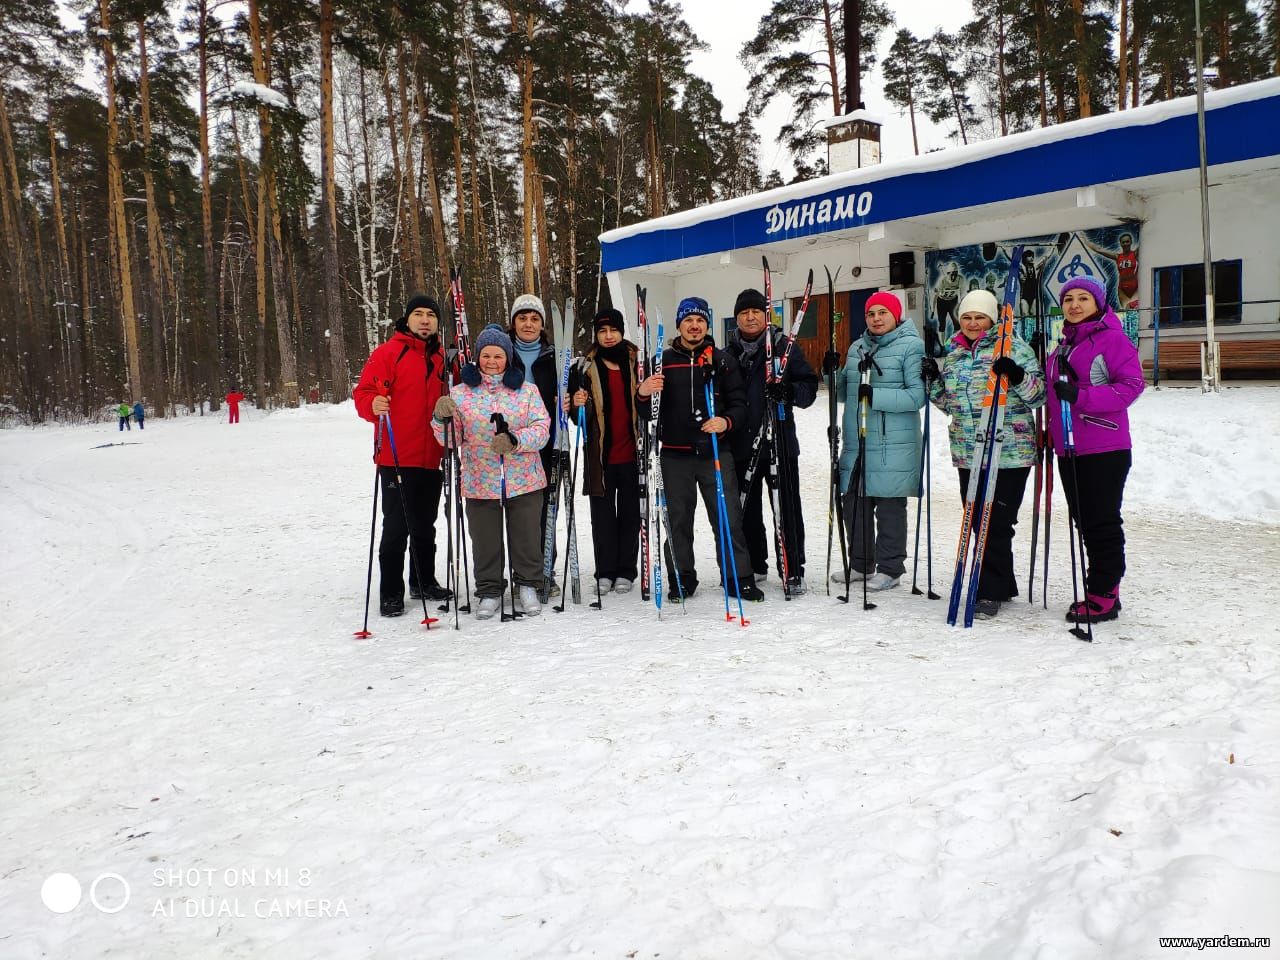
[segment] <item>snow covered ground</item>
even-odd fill
[[[801,417],[812,595],[786,604],[772,579],[747,628],[725,625],[706,524],[698,532],[705,592],[660,623],[638,594],[514,624],[464,622],[462,631],[374,617],[372,641],[351,638],[361,622],[371,489],[370,430],[347,405],[221,418],[151,419],[145,432],[117,433],[115,424],[0,432],[0,513],[4,528],[0,646],[0,958],[184,957],[1025,958],[1240,956],[1241,951],[1161,948],[1158,937],[1270,937],[1280,943],[1280,585],[1280,392],[1247,386],[1210,399],[1189,388],[1148,392],[1135,409],[1136,460],[1125,503],[1131,558],[1122,620],[1099,627],[1092,647],[1070,637],[1061,616],[1070,592],[1064,504],[1056,503],[1049,611],[1019,601],[971,631],[946,627],[944,606],[897,588],[868,613],[825,596],[825,399]],[[935,442],[934,584],[945,588],[958,516],[954,473]],[[1019,568],[1027,566],[1029,512],[1017,538]],[[585,502],[579,543],[589,557]]]

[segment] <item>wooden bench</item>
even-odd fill
[[[1221,370],[1280,370],[1280,339],[1256,340],[1232,340],[1217,340]],[[1199,372],[1202,341],[1160,341],[1158,355],[1160,370],[1165,373],[1173,371],[1190,371]],[[1143,361],[1144,369],[1151,370],[1154,365],[1150,358]]]

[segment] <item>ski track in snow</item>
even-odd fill
[[[1279,936],[1280,686],[1277,682],[1280,418],[1275,389],[1254,386],[1206,399],[1190,389],[1149,392],[1133,410],[1137,446],[1125,504],[1130,566],[1121,621],[1099,626],[1093,647],[1069,637],[1061,613],[1071,598],[1064,501],[1055,499],[1050,609],[1016,601],[970,632],[945,626],[945,602],[911,596],[908,577],[868,612],[825,596],[826,398],[800,417],[811,595],[786,604],[773,577],[747,628],[725,624],[706,517],[697,530],[703,589],[684,612],[607,594],[603,613],[575,607],[512,624],[442,621],[428,633],[411,617],[372,620],[373,641],[352,640],[362,615],[371,489],[370,432],[349,405],[246,415],[237,428],[214,417],[150,421],[149,430],[117,435],[114,424],[0,432],[0,501],[4,517],[0,825],[7,855],[0,881],[0,957],[843,958],[847,957],[1134,958],[1240,954],[1158,948],[1157,936]],[[934,417],[934,589],[947,593],[959,510],[940,417]],[[87,904],[60,916],[41,905],[41,882],[64,870],[85,886],[106,870],[128,880],[133,899],[114,915]],[[347,917],[255,917],[256,901],[341,900]],[[587,502],[578,500],[584,595],[592,594]],[[212,882],[156,882],[154,871],[216,870]],[[1019,570],[1028,566],[1030,487],[1015,548]],[[225,871],[258,871],[251,884],[227,883]]]

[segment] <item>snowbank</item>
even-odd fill
[[[772,577],[747,629],[724,621],[710,526],[700,518],[696,544],[705,590],[661,621],[636,593],[511,624],[444,621],[428,632],[412,617],[372,620],[373,640],[353,640],[363,614],[371,489],[370,430],[347,405],[219,417],[148,420],[145,432],[118,433],[114,424],[0,432],[0,509],[8,549],[0,553],[0,824],[7,859],[0,891],[0,952],[6,960],[199,957],[704,958],[1153,958],[1239,955],[1239,950],[1162,949],[1160,936],[1269,936],[1280,943],[1280,627],[1280,536],[1254,520],[1275,467],[1275,390],[1250,387],[1210,399],[1182,389],[1148,393],[1134,410],[1139,449],[1125,516],[1130,554],[1123,617],[1086,646],[1067,634],[1061,613],[1071,596],[1064,507],[1056,505],[1048,610],[1018,600],[972,631],[945,627],[943,604],[893,589],[870,612],[828,596],[825,587],[825,405],[799,416],[811,594],[786,603]],[[933,586],[943,589],[958,515],[954,473],[935,444]],[[587,508],[579,503],[584,582],[591,572]],[[1025,571],[1028,517],[1024,514],[1014,559]],[[1229,521],[1196,515],[1209,504]]]

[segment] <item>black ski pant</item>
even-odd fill
[[[691,593],[698,583],[693,548],[693,529],[697,499],[700,494],[719,551],[719,519],[715,467],[713,459],[670,453],[664,450],[661,455],[664,488],[671,531],[665,545],[667,568],[679,569],[681,585],[686,594]],[[750,556],[743,537],[738,495],[736,466],[732,454],[722,446],[721,451],[722,481],[728,513],[730,535],[737,577],[740,584],[752,577]],[[674,588],[675,576],[668,576],[670,583]],[[725,582],[732,584],[731,573]],[[726,575],[722,565],[721,576]]]
[[[736,465],[739,491],[746,491],[742,512],[743,535],[748,547],[752,569],[757,577],[763,577],[767,573],[770,551],[769,544],[773,539],[774,528],[772,522],[766,523],[764,502],[766,486],[772,493],[775,481],[769,474],[768,450],[761,453],[761,462],[749,487],[745,478],[751,466],[745,459]],[[805,560],[803,523],[799,494],[799,477],[798,456],[784,456],[778,462],[779,503],[789,578],[803,577]]]
[[[1014,565],[1012,545],[1017,520],[1031,468],[1002,468],[998,469],[986,542],[979,579],[977,598],[1004,602],[1018,596],[1019,592]],[[979,489],[973,517],[972,550],[977,550],[982,493]],[[967,496],[970,474],[969,468],[958,468],[962,507]]]
[[[1059,473],[1072,520],[1079,525],[1084,541],[1088,562],[1086,591],[1096,594],[1107,593],[1118,587],[1126,571],[1125,554],[1125,539],[1121,511],[1124,488],[1132,460],[1131,451],[1127,449],[1072,457],[1058,457]]]
[[[589,497],[595,564],[595,578],[611,580],[623,579],[635,581],[638,575],[637,561],[641,520],[638,463],[633,460],[626,463],[605,465],[603,475],[605,490],[604,495]]]
[[[380,585],[380,599],[404,599],[403,569],[406,546],[412,538],[410,581],[424,586],[437,583],[435,572],[435,525],[440,503],[443,473],[437,469],[406,467],[400,469],[403,487],[396,483],[396,468],[383,466],[379,470],[381,486],[383,526],[379,547]],[[405,521],[405,511],[402,507],[402,496],[407,508],[409,527]],[[421,561],[421,571],[416,565]]]
[[[846,522],[851,570],[869,575],[878,572],[897,578],[904,574],[907,551],[907,497],[858,497],[854,489],[844,493],[843,514]]]

